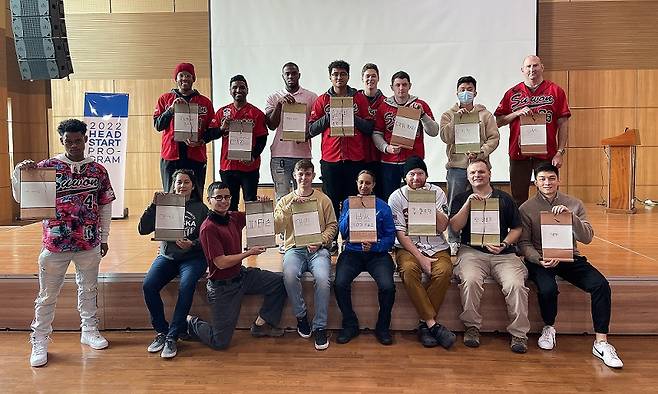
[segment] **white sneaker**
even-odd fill
[[[556,329],[552,326],[547,325],[542,328],[542,333],[538,340],[538,346],[542,349],[547,350],[551,350],[555,347],[556,341]]]
[[[460,243],[458,242],[451,242],[449,243],[450,249],[450,255],[452,256],[456,256],[460,247]]]
[[[99,350],[106,348],[109,345],[107,340],[102,336],[97,328],[83,329],[80,342],[91,347],[92,349]]]
[[[601,342],[596,342],[595,340],[592,350],[592,354],[603,361],[606,366],[613,368],[623,368],[623,363],[616,353],[616,349],[612,345],[605,341]]]
[[[50,339],[49,337],[36,338],[31,336],[30,341],[32,344],[32,349],[30,357],[30,365],[33,367],[39,367],[45,365],[47,362],[47,355],[48,343]]]

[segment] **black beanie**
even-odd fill
[[[416,156],[411,156],[405,161],[403,169],[404,171],[404,175],[402,175],[406,177],[407,173],[412,170],[415,169],[419,168],[423,170],[425,173],[427,177],[428,175],[427,167],[424,161],[420,157]]]

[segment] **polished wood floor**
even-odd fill
[[[581,251],[608,277],[658,277],[658,233],[655,222],[658,217],[658,210],[640,208],[636,215],[606,214],[601,206],[589,205],[587,209],[595,230],[595,238],[590,245],[581,245]],[[133,214],[128,220],[113,220],[110,238],[110,251],[101,264],[100,271],[105,274],[128,273],[145,273],[157,253],[158,243],[150,241],[150,236],[140,236],[136,230],[139,217]],[[36,260],[41,248],[41,226],[39,222],[24,226],[0,227],[0,247],[3,252],[0,276],[31,275],[37,272]],[[270,249],[261,256],[248,258],[244,265],[257,266],[275,271],[281,271],[281,256],[276,249]]]
[[[288,333],[282,338],[252,339],[246,331],[238,331],[229,350],[218,352],[194,342],[179,342],[179,355],[172,360],[163,360],[156,354],[147,354],[146,347],[152,338],[149,332],[106,332],[111,345],[107,350],[96,351],[80,345],[78,333],[55,333],[49,348],[49,363],[43,368],[30,368],[28,362],[30,348],[24,332],[0,332],[0,391],[10,393],[36,392],[51,393],[103,392],[124,393],[158,392],[281,393],[304,392],[368,393],[491,392],[539,392],[572,393],[607,392],[620,393],[655,392],[658,382],[655,366],[658,362],[658,341],[653,337],[614,336],[611,340],[625,363],[623,370],[612,370],[591,355],[592,338],[587,336],[559,336],[557,349],[549,353],[536,348],[536,336],[531,336],[529,353],[522,355],[512,354],[508,347],[508,337],[503,335],[484,335],[480,349],[465,348],[459,341],[451,350],[422,348],[412,333],[395,333],[395,345],[388,347],[379,346],[372,334],[363,334],[348,345],[338,345],[334,342],[323,352],[316,351],[309,340],[300,339],[296,333]]]

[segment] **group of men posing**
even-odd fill
[[[340,229],[345,250],[338,257],[334,290],[344,321],[336,342],[346,343],[359,334],[359,324],[351,303],[351,283],[358,274],[367,270],[377,282],[380,308],[374,336],[385,346],[394,343],[389,328],[395,293],[393,274],[396,267],[419,316],[418,335],[423,346],[451,348],[457,337],[438,322],[439,310],[454,272],[460,279],[465,346],[479,347],[480,303],[485,277],[492,276],[502,287],[510,317],[511,350],[519,354],[527,352],[528,312],[526,276],[536,283],[544,328],[537,344],[548,351],[556,345],[554,324],[557,313],[557,275],[591,294],[595,341],[591,352],[611,367],[623,366],[613,346],[607,342],[611,300],[610,287],[605,278],[574,248],[574,262],[542,259],[540,212],[572,213],[574,241],[589,243],[594,235],[581,201],[558,191],[559,171],[565,151],[569,110],[563,89],[542,77],[543,65],[537,56],[528,56],[523,63],[524,81],[508,90],[494,115],[474,102],[477,82],[471,77],[460,78],[457,85],[458,103],[436,122],[427,103],[410,94],[410,75],[400,70],[391,79],[392,96],[387,99],[377,87],[379,69],[372,63],[363,68],[364,91],[348,87],[350,66],[344,61],[332,61],[328,69],[332,87],[320,97],[299,86],[300,72],[294,62],[285,64],[282,71],[285,88],[268,97],[265,114],[247,102],[248,82],[240,74],[230,79],[232,103],[214,112],[210,101],[192,88],[195,78],[193,65],[181,62],[175,69],[177,88],[159,98],[154,116],[155,128],[163,132],[161,170],[164,190],[186,195],[186,201],[202,203],[206,156],[205,143],[222,137],[221,182],[213,182],[206,191],[210,210],[197,207],[186,212],[186,238],[165,244],[144,281],[144,295],[157,334],[148,351],[174,358],[178,336],[191,336],[218,350],[228,347],[238,318],[243,294],[265,294],[264,303],[250,330],[255,337],[284,335],[278,323],[286,297],[290,297],[300,337],[314,336],[315,349],[322,350],[330,346],[326,330],[330,288],[331,255]],[[76,263],[83,333],[81,341],[97,349],[108,346],[98,329],[95,313],[96,281],[93,270],[83,270],[88,262],[97,272],[101,255],[107,253],[108,209],[114,196],[103,166],[84,159],[85,124],[74,119],[60,123],[58,130],[66,153],[38,164],[28,161],[18,164],[13,183],[18,186],[20,168],[55,167],[58,176],[57,219],[44,221],[44,249],[39,258],[40,293],[36,301],[33,325],[31,365],[44,365],[57,295],[70,260]],[[263,247],[242,250],[241,231],[245,226],[245,213],[237,211],[240,188],[245,201],[256,201],[260,159],[267,137],[266,127],[277,130],[272,147],[271,169],[276,190],[275,227],[283,236],[283,275],[241,265],[244,258],[265,252]],[[376,194],[377,242],[349,242],[349,196]],[[500,243],[471,245],[470,225],[471,201],[499,198]],[[436,207],[436,236],[408,236],[408,192],[420,189],[434,191]],[[424,133],[434,137],[440,133],[448,148],[448,197],[440,188],[427,182],[428,171],[424,161]],[[323,242],[297,247],[293,233],[292,205],[316,199]],[[491,186],[489,156],[499,143],[498,126],[510,124],[510,174],[513,197]],[[546,113],[547,155],[522,156],[519,145],[520,115]],[[284,141],[281,134],[281,116],[283,103],[307,103],[309,121],[306,142]],[[332,137],[329,125],[329,103],[332,96],[353,96],[355,136]],[[480,120],[481,148],[476,152],[455,154],[454,117],[476,112]],[[422,113],[412,150],[391,144],[393,121],[400,106],[416,107]],[[199,104],[199,141],[175,142],[173,136],[174,105],[179,102]],[[228,160],[228,128],[233,120],[244,120],[253,124],[251,160]],[[210,323],[188,315],[195,282],[202,274],[199,259],[208,265],[208,297],[213,315]],[[166,322],[159,291],[178,274],[182,277],[179,298],[171,325]],[[311,187],[316,172],[310,160],[310,138],[322,134],[321,174],[324,193]],[[313,274],[315,316],[310,324],[302,293],[301,277],[306,270]],[[153,203],[140,219],[140,234],[153,232]],[[453,268],[451,249],[442,232],[449,228],[457,257]],[[526,202],[533,171],[538,194]],[[60,185],[85,185],[85,190],[59,190]],[[92,187],[81,179],[93,176],[97,180]],[[389,252],[394,249],[395,265]]]

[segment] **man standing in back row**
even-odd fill
[[[549,163],[560,169],[564,160],[568,136],[568,120],[571,115],[564,90],[556,84],[543,78],[544,66],[538,56],[533,55],[525,57],[521,70],[525,80],[510,89],[505,94],[494,114],[499,128],[509,124],[510,134],[509,146],[510,162],[510,178],[512,195],[515,201],[519,206],[527,200],[531,183],[531,174],[539,165]],[[547,154],[539,154],[525,155],[521,154],[520,138],[521,130],[520,117],[533,114],[546,114],[546,132]]]

